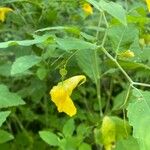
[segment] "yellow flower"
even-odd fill
[[[93,10],[92,6],[88,3],[84,3],[82,8],[83,8],[84,11],[88,14],[93,14]]]
[[[72,92],[80,82],[80,85],[84,83],[86,81],[86,77],[83,75],[76,75],[78,76],[74,76],[62,82],[58,83],[58,85],[53,87],[50,91],[51,99],[55,104],[56,105],[59,112],[64,112],[71,117],[72,116],[76,114],[76,107],[75,107],[73,102],[71,98],[70,97],[72,93]]]
[[[149,12],[150,10],[150,0],[146,0],[147,5],[148,7]]]
[[[0,7],[0,21],[3,22],[5,21],[5,16],[8,12],[13,11],[11,8],[5,7]]]
[[[126,50],[128,51],[123,52],[120,54],[118,55],[125,58],[131,58],[135,56],[134,54],[135,53],[130,50]]]

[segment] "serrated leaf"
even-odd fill
[[[56,134],[53,133],[49,131],[40,131],[39,134],[42,139],[47,143],[52,146],[58,146],[59,144],[59,139]]]
[[[10,113],[10,111],[4,111],[0,112],[0,127],[1,127],[3,123],[9,115]]]
[[[3,130],[0,130],[0,144],[4,143],[13,139],[14,139],[13,135],[12,135],[9,133]]]
[[[12,66],[11,73],[11,75],[15,75],[16,74],[25,72],[27,70],[33,66],[37,64],[41,61],[41,58],[37,56],[33,55],[28,55],[30,56],[23,56],[16,59]]]
[[[105,11],[118,20],[124,25],[126,26],[127,25],[126,16],[126,12],[124,8],[119,4],[114,2],[106,2],[103,0],[101,0],[99,3],[99,7],[100,5],[101,9]]]
[[[21,97],[15,93],[9,92],[8,88],[6,88],[8,87],[2,84],[0,84],[0,108],[7,108],[8,107],[22,105],[26,103],[21,99]]]
[[[66,137],[71,137],[75,129],[74,119],[73,121],[73,119],[69,119],[65,124],[63,127],[63,133],[65,136]]]
[[[127,115],[129,119],[129,124],[133,126],[133,135],[137,140],[139,144],[141,150],[149,150],[150,148],[150,136],[149,132],[146,132],[145,129],[148,131],[150,131],[150,92],[148,91],[143,91],[136,89],[133,92],[134,97],[135,95],[135,99],[133,99],[132,103],[129,103],[127,110]]]
[[[97,83],[97,80],[100,76],[100,60],[97,55],[96,56],[94,50],[90,49],[84,49],[86,50],[81,50],[77,51],[76,56],[77,61],[79,66],[83,71],[85,74],[89,76],[94,83]]]
[[[73,50],[79,50],[92,49],[96,49],[96,45],[89,42],[86,42],[86,41],[75,38],[69,37],[71,38],[56,38],[56,41],[59,47],[64,50],[68,51]]]

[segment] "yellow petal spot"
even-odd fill
[[[150,0],[146,0],[147,6],[150,13]]]
[[[3,22],[5,21],[5,17],[7,13],[13,11],[11,8],[5,7],[0,7],[0,21]]]
[[[86,77],[83,75],[76,75],[78,76],[74,76],[62,82],[59,82],[57,86],[54,86],[50,91],[51,99],[55,104],[59,112],[64,112],[71,117],[76,114],[77,111],[75,106],[71,98],[70,97],[72,93],[72,92],[80,82],[80,85],[86,81]]]
[[[88,3],[84,3],[82,8],[84,8],[82,9],[86,12],[85,13],[89,14],[93,14],[93,10],[92,6]]]
[[[126,50],[128,51],[123,52],[120,54],[118,55],[125,58],[131,58],[135,56],[134,54],[135,53],[130,50]]]

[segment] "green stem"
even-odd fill
[[[124,102],[120,107],[121,108],[127,103],[129,96],[132,85],[130,84],[128,88],[126,96]]]
[[[150,87],[150,84],[142,83],[137,82],[133,82],[133,85],[137,85],[141,86]]]
[[[101,86],[100,78],[99,69],[97,59],[97,49],[95,49],[94,52],[94,58],[96,69],[96,84],[97,96],[100,112],[100,117],[104,116],[103,115],[102,109],[101,96],[101,89],[100,84]],[[101,24],[102,19],[102,15],[103,15],[101,12],[100,16],[97,28],[99,29]],[[97,42],[98,42],[99,30],[97,30],[96,35]]]
[[[129,76],[120,65],[115,58],[112,57],[103,46],[101,48],[102,50],[107,56],[108,57],[113,61],[120,70],[125,76],[128,80],[130,83],[131,84],[133,85],[133,81],[132,80]]]

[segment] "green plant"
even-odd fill
[[[103,149],[110,150],[114,149],[117,150],[150,150],[149,133],[144,130],[149,128],[150,119],[149,115],[150,79],[149,81],[150,72],[149,45],[150,19],[147,15],[146,5],[141,1],[114,1],[96,0],[66,1],[62,0],[58,1],[38,0],[33,1],[29,0],[8,0],[0,2],[0,5],[4,6],[8,5],[13,11],[7,15],[6,20],[0,24],[1,39],[0,46],[0,110],[0,149],[22,149],[81,150]],[[62,92],[63,84],[68,91],[66,93],[73,98],[77,113],[69,114],[72,118],[63,113],[61,109],[62,105],[57,106],[59,111],[52,102],[49,93],[53,86],[57,87]],[[79,87],[72,93],[77,84],[72,87],[71,86],[74,82],[65,79],[81,74],[87,77],[85,84]],[[68,87],[71,87],[69,92]],[[71,85],[68,85],[69,81]]]

